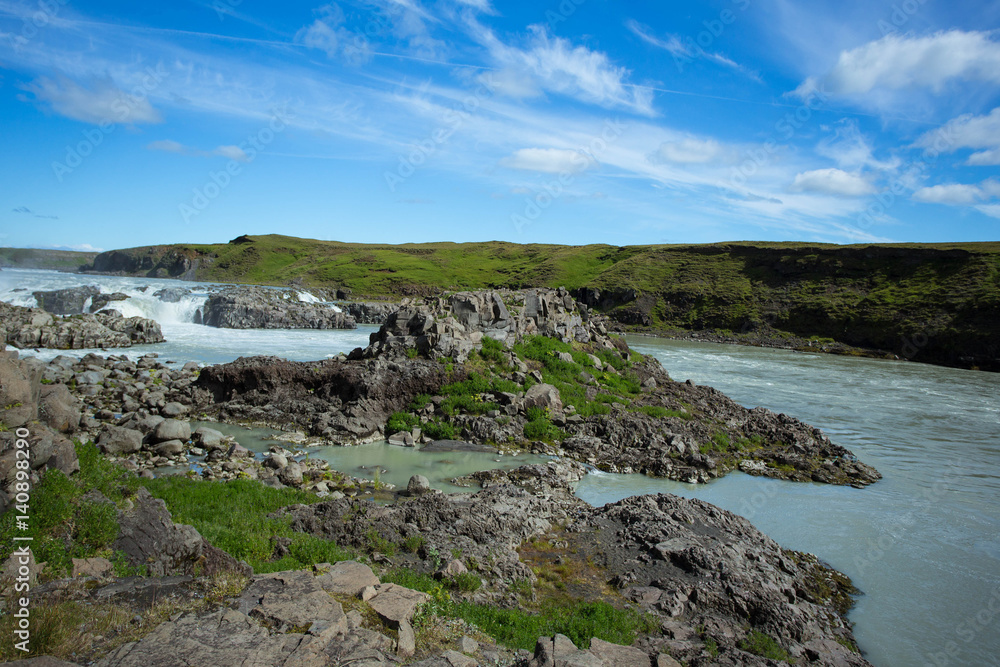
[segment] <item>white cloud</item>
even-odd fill
[[[487,48],[499,69],[511,72],[513,76],[530,77],[540,89],[569,96],[587,102],[609,107],[624,107],[641,114],[652,115],[652,91],[625,83],[631,73],[627,68],[614,65],[605,53],[574,45],[568,39],[550,36],[544,26],[532,26],[528,47],[524,49],[502,43],[491,30],[470,19],[471,36]]]
[[[246,152],[238,146],[232,145],[222,145],[213,150],[211,154],[222,156],[234,160],[242,162],[248,162],[249,158]]]
[[[248,162],[249,158],[245,151],[238,146],[230,145],[223,145],[209,151],[204,151],[186,146],[174,140],[157,140],[146,145],[147,150],[153,150],[169,152],[186,155],[205,157],[219,156],[242,162]]]
[[[702,163],[713,161],[722,154],[723,150],[719,142],[712,139],[703,140],[695,138],[687,138],[677,141],[662,142],[656,154],[657,157],[670,162],[683,164]]]
[[[458,4],[470,7],[489,14],[496,14],[496,13],[489,0],[456,0]]]
[[[834,160],[841,169],[854,170],[865,168],[872,168],[882,170],[889,170],[897,168],[900,163],[899,158],[882,161],[875,159],[873,148],[868,140],[860,131],[856,119],[845,119],[838,122],[833,129],[833,135],[821,141],[817,146],[817,154]]]
[[[989,32],[966,32],[959,30],[949,30],[921,37],[892,34],[854,49],[841,52],[837,63],[832,70],[819,80],[811,76],[795,91],[802,96],[820,87],[833,94],[859,95],[886,89],[896,90],[924,87],[939,93],[946,83],[957,80],[1000,82],[1000,43],[993,41]]]
[[[983,198],[983,191],[975,185],[961,184],[942,184],[919,189],[913,193],[912,198],[917,201],[928,203],[936,203],[954,205],[969,205],[975,203]]]
[[[974,153],[969,157],[967,164],[971,166],[993,166],[1000,165],[1000,148],[995,148],[993,149]]]
[[[797,174],[790,189],[794,192],[808,192],[838,196],[855,197],[873,194],[877,190],[867,181],[858,175],[834,168],[829,168],[809,171]]]
[[[538,148],[527,148],[515,151],[515,153],[500,160],[501,166],[516,169],[556,174],[563,173],[579,173],[596,164],[592,158],[583,152],[574,150],[550,148],[546,149]]]
[[[978,116],[967,114],[956,117],[940,128],[926,133],[915,142],[915,146],[927,148],[933,147],[940,152],[953,152],[961,148],[984,149],[974,153],[968,158],[968,164],[974,166],[987,166],[1000,165],[1000,106],[992,110],[988,115]]]
[[[178,142],[171,140],[160,140],[149,143],[146,147],[148,150],[156,150],[168,152],[183,153],[187,150],[183,145]]]
[[[991,204],[989,205],[984,205],[976,206],[975,209],[986,215],[991,217],[1000,219],[1000,204]]]
[[[109,77],[92,80],[89,86],[84,86],[66,77],[61,77],[56,80],[43,77],[23,88],[32,93],[37,101],[47,104],[55,113],[72,119],[94,124],[100,124],[106,122],[135,124],[162,122],[162,117],[151,105],[147,97],[130,95],[119,89]]]

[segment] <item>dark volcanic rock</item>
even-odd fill
[[[395,411],[403,409],[418,393],[434,393],[451,380],[441,364],[420,359],[401,362],[377,359],[354,362],[330,360],[309,363],[288,361],[273,357],[253,357],[202,369],[195,386],[206,391],[223,416],[282,424],[292,423],[314,434],[345,442],[354,442],[379,436],[389,416]]]
[[[32,293],[38,303],[38,307],[50,313],[60,315],[83,314],[86,301],[94,298],[101,294],[100,288],[96,286],[83,286],[58,290],[44,291],[37,291]]]
[[[357,327],[353,317],[343,312],[339,312],[329,305],[299,301],[295,292],[270,289],[253,286],[238,286],[227,288],[209,297],[201,312],[201,323],[213,327],[240,329],[260,328],[265,329],[352,329]]]
[[[483,337],[487,336],[503,342],[509,347],[524,336],[547,335],[566,341],[588,342],[597,341],[609,348],[616,345],[606,337],[607,331],[600,319],[590,317],[585,306],[581,308],[565,289],[554,290],[538,289],[519,292],[460,292],[445,298],[407,299],[402,301],[397,311],[391,314],[377,333],[372,334],[368,348],[352,353],[352,358],[381,356],[402,357],[410,350],[435,358],[448,357],[460,362],[466,361],[470,351],[480,345]]]
[[[66,317],[54,316],[36,308],[26,308],[0,302],[0,334],[8,344],[21,348],[78,349],[96,347],[129,347],[135,344],[164,342],[159,324],[150,319],[138,317],[123,318],[117,311],[110,310],[92,314],[85,314]]]
[[[345,311],[354,318],[358,324],[376,324],[381,325],[385,323],[389,316],[398,310],[401,305],[397,303],[375,302],[350,302],[341,305]]]

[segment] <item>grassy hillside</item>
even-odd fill
[[[217,281],[348,288],[355,298],[390,298],[448,290],[563,286],[578,291],[584,300],[624,324],[647,329],[720,330],[741,334],[790,335],[828,339],[851,345],[885,350],[938,363],[993,368],[1000,353],[1000,243],[849,245],[745,242],[697,245],[613,246],[522,245],[509,243],[350,244],[270,235],[238,238],[228,244],[155,246],[102,253],[93,262],[96,271]]]
[[[45,249],[0,248],[0,267],[6,267],[71,271],[76,271],[82,266],[92,263],[98,254],[97,252],[80,252]]]

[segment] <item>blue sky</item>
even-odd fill
[[[281,233],[312,238],[365,242],[482,241],[632,244],[706,242],[747,239],[837,242],[997,240],[1000,207],[1000,2],[723,0],[699,3],[556,0],[528,3],[493,0],[352,0],[324,5],[253,0],[178,0],[161,3],[0,0],[0,245],[105,249],[171,242],[224,242],[242,234]]]

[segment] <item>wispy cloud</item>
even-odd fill
[[[23,87],[34,96],[34,101],[58,114],[72,119],[94,124],[109,122],[126,122],[132,124],[158,123],[162,121],[161,115],[152,105],[147,98],[128,94],[119,88],[110,77],[95,78],[84,85],[63,76],[55,79],[43,77]]]
[[[29,215],[32,217],[40,219],[45,219],[58,220],[60,217],[53,215],[45,215],[36,213],[27,207],[22,206],[12,209],[12,212],[25,215]]]
[[[653,115],[651,92],[628,84],[631,71],[624,67],[613,64],[607,54],[574,44],[566,38],[551,36],[545,26],[535,25],[531,27],[525,46],[521,47],[505,44],[492,31],[474,20],[468,20],[471,36],[486,48],[497,69],[527,78],[541,90],[564,95],[586,102],[612,108],[621,107],[643,115]]]
[[[665,40],[654,35],[652,29],[632,19],[628,19],[625,24],[626,28],[646,43],[660,49],[667,51],[673,55],[676,63],[681,64],[697,58],[701,58],[732,69],[737,71],[756,81],[761,82],[760,74],[740,64],[720,53],[707,51],[692,40],[683,40],[679,35],[667,34]]]
[[[553,174],[567,173],[572,174],[581,172],[596,165],[594,159],[581,151],[549,148],[525,148],[517,151],[513,154],[500,160],[501,166],[517,169]]]
[[[939,151],[943,147],[950,153],[962,148],[983,149],[969,156],[967,163],[972,166],[989,166],[1000,165],[1000,107],[996,107],[987,115],[978,116],[967,114],[956,117],[937,130],[925,133],[915,142],[915,146],[925,148],[936,147]]]
[[[169,152],[185,155],[204,157],[223,157],[241,162],[248,162],[249,158],[246,152],[238,146],[232,145],[222,145],[207,151],[201,150],[186,146],[174,140],[158,140],[147,144],[146,148],[150,150]]]

